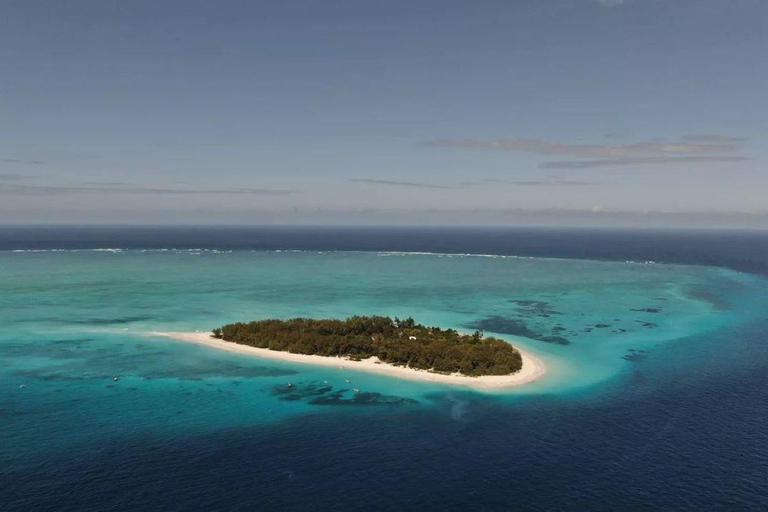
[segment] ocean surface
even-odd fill
[[[768,510],[768,232],[745,232],[404,228],[44,228],[0,227],[0,510]],[[476,392],[465,388],[403,380],[361,372],[266,360],[154,336],[150,332],[208,330],[228,322],[273,317],[344,317],[359,313],[412,317],[422,323],[471,331],[479,328],[539,355],[549,369],[540,381],[506,391]]]

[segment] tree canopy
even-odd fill
[[[353,316],[345,320],[296,318],[288,320],[269,319],[244,323],[240,322],[226,325],[213,331],[215,337],[227,341],[255,347],[300,354],[342,357],[358,360],[376,357],[384,363],[442,373],[459,373],[470,376],[495,375],[506,375],[518,371],[522,366],[521,354],[505,341],[490,337],[484,337],[480,330],[468,336],[451,329],[429,327],[416,323],[412,318],[402,319],[379,316]]]

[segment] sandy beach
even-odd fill
[[[148,335],[162,336],[223,350],[296,363],[330,366],[372,372],[399,378],[469,387],[477,389],[502,389],[527,384],[546,374],[546,367],[541,359],[515,346],[521,355],[523,364],[521,370],[511,375],[473,377],[457,374],[440,374],[423,370],[391,365],[380,361],[375,357],[359,361],[353,361],[345,358],[298,354],[248,346],[213,338],[211,332],[164,332],[152,331]]]

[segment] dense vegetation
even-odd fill
[[[454,330],[420,325],[411,318],[403,320],[379,316],[355,316],[345,320],[331,319],[318,320],[302,318],[287,320],[274,319],[242,323],[229,324],[214,330],[214,336],[223,340],[256,347],[301,354],[348,357],[354,360],[366,359],[375,356],[385,363],[444,373],[458,372],[470,376],[493,375],[506,375],[518,371],[522,365],[521,354],[505,341],[490,337],[484,338],[480,330],[471,335],[463,335]]]

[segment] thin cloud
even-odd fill
[[[695,143],[714,144],[731,144],[731,145],[747,141],[747,138],[712,134],[690,134],[692,135],[687,135],[681,138],[681,140]]]
[[[31,196],[60,196],[86,194],[139,195],[249,195],[282,196],[294,194],[298,190],[286,189],[269,189],[253,188],[231,189],[176,189],[143,187],[130,185],[126,186],[117,186],[106,184],[102,186],[69,186],[0,184],[0,194],[9,194]]]
[[[590,158],[622,158],[640,155],[699,154],[730,152],[735,150],[737,146],[733,140],[702,142],[689,141],[667,142],[646,142],[620,145],[612,144],[581,144],[535,139],[502,139],[490,141],[463,139],[437,139],[422,143],[428,147],[492,150],[529,153],[547,156],[568,156]]]
[[[430,184],[413,182],[397,181],[373,179],[367,179],[359,178],[357,179],[351,179],[352,182],[372,184],[405,187],[435,189],[453,189],[454,187]]]
[[[660,165],[684,163],[733,163],[749,160],[749,158],[737,156],[684,156],[680,157],[655,157],[633,158],[605,159],[578,161],[553,161],[540,163],[538,167],[544,169],[587,169],[618,166],[645,165]]]
[[[595,185],[596,183],[587,181],[567,180],[526,180],[522,181],[515,181],[509,182],[511,185],[527,187],[577,187]]]
[[[8,173],[0,173],[0,181],[17,181],[27,179],[27,176],[21,175],[22,174]]]
[[[596,0],[596,2],[604,6],[609,7],[616,7],[624,5],[629,3],[632,0]]]
[[[463,182],[462,186],[474,186],[478,184],[491,184],[508,185],[520,187],[576,187],[594,185],[599,184],[591,181],[571,180],[566,180],[553,176],[547,179],[537,180],[506,180],[494,178],[482,179],[477,182]]]
[[[502,139],[489,141],[466,139],[441,139],[426,141],[424,145],[432,147],[503,151],[527,153],[545,156],[564,156],[576,158],[576,160],[568,160],[544,162],[537,167],[545,169],[586,169],[616,166],[641,165],[662,165],[686,163],[714,163],[741,162],[749,158],[734,154],[745,138],[716,134],[691,134],[672,141],[652,141],[621,144],[611,143],[576,143],[535,139]]]
[[[3,163],[17,164],[34,165],[44,165],[44,162],[39,160],[26,160],[9,158],[5,158],[0,161]]]
[[[80,181],[79,184],[82,185],[100,187],[133,187],[134,185],[124,182],[112,182],[90,181]]]

